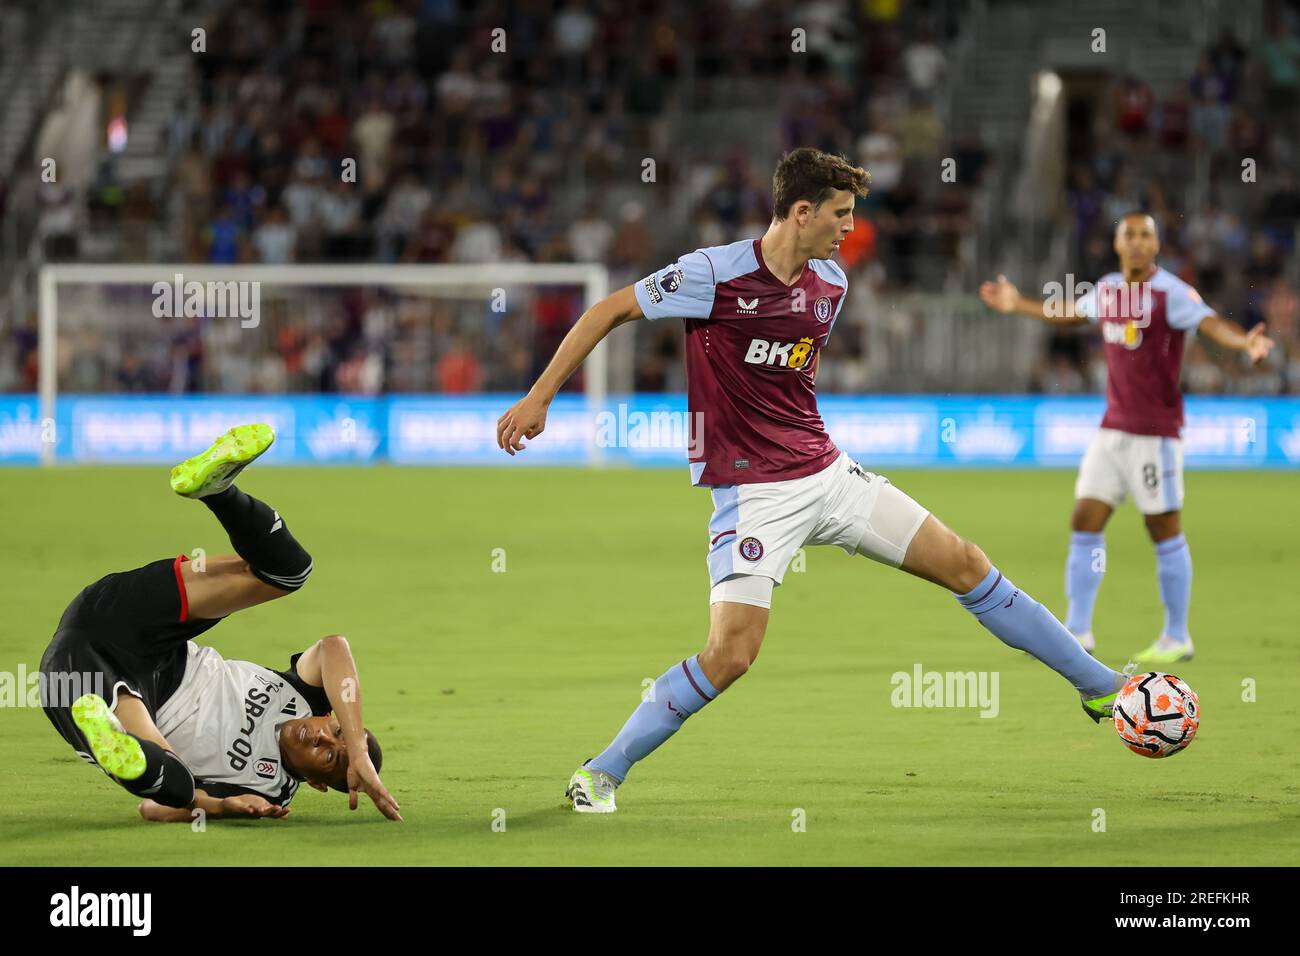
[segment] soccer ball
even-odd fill
[[[1180,752],[1192,742],[1198,730],[1200,714],[1198,697],[1188,684],[1172,674],[1151,672],[1133,676],[1120,691],[1113,704],[1113,720],[1115,729],[1127,747],[1134,752],[1146,757],[1157,758],[1171,756]]]

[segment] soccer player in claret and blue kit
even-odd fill
[[[1115,693],[1126,678],[1088,655],[1046,608],[1016,586],[976,545],[959,536],[883,476],[867,470],[836,447],[825,430],[816,402],[815,381],[820,351],[828,341],[847,294],[847,277],[831,259],[852,228],[855,197],[866,196],[870,175],[843,158],[811,148],[798,148],[781,157],[773,178],[773,220],[764,236],[694,251],[595,304],[579,319],[529,393],[499,418],[498,444],[512,456],[544,430],[549,402],[599,341],[613,329],[632,320],[684,320],[689,416],[704,432],[692,435],[689,467],[693,483],[710,489],[715,508],[707,530],[707,567],[711,583],[709,632],[703,651],[668,667],[606,748],[573,773],[566,794],[578,812],[614,812],[616,790],[632,769],[744,674],[760,652],[774,593],[795,553],[804,545],[833,545],[932,582],[946,590],[1000,641],[1029,653],[1070,681],[1094,721],[1109,716]]]
[[[1159,245],[1156,224],[1151,216],[1141,212],[1124,216],[1117,224],[1113,243],[1121,269],[1107,274],[1077,299],[1057,303],[1024,297],[1005,276],[981,285],[980,296],[986,304],[1000,312],[1026,315],[1059,327],[1099,325],[1107,368],[1106,410],[1099,429],[1086,452],[1077,477],[1065,578],[1068,628],[1086,651],[1094,652],[1093,611],[1106,565],[1104,529],[1115,508],[1130,496],[1141,513],[1156,553],[1159,590],[1164,609],[1163,631],[1151,645],[1134,655],[1135,660],[1161,665],[1190,660],[1195,653],[1188,625],[1192,572],[1190,550],[1180,524],[1184,493],[1182,440],[1183,402],[1179,382],[1187,334],[1199,333],[1227,349],[1245,353],[1254,364],[1264,360],[1273,346],[1260,323],[1247,332],[1206,305],[1194,288],[1156,264]]]

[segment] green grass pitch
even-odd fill
[[[522,465],[498,470],[250,469],[240,486],[277,507],[316,560],[314,577],[299,595],[236,615],[203,636],[227,654],[278,667],[321,635],[346,633],[359,660],[366,716],[385,748],[384,780],[402,804],[405,825],[386,823],[367,801],[351,814],[342,795],[301,790],[286,821],[210,821],[205,831],[140,821],[134,800],[76,757],[36,708],[0,709],[0,864],[489,864],[1275,865],[1300,863],[1300,674],[1297,637],[1300,518],[1294,473],[1189,473],[1185,524],[1195,563],[1192,622],[1199,657],[1175,670],[1200,693],[1204,718],[1197,742],[1175,760],[1149,761],[1126,751],[1110,728],[1086,721],[1071,687],[1031,658],[1002,645],[937,588],[836,549],[816,548],[778,591],[763,653],[750,673],[632,773],[610,818],[565,811],[561,793],[574,766],[603,748],[637,702],[643,681],[703,646],[707,624],[706,531],[710,496],[688,486],[684,470],[641,472],[533,469]],[[65,469],[0,473],[0,565],[5,593],[0,670],[34,669],[66,602],[100,575],[201,546],[211,555],[230,550],[220,527],[203,506],[169,494],[166,469]],[[1062,577],[1073,476],[1067,471],[887,472],[893,481],[986,551],[1018,585],[1063,615]],[[1096,621],[1101,657],[1117,667],[1157,635],[1161,620],[1153,553],[1133,508],[1115,516]],[[975,710],[893,708],[891,675],[920,663],[926,670],[999,672],[1000,714],[987,720]]]

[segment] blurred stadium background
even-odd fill
[[[1147,208],[1162,229],[1162,263],[1245,328],[1263,320],[1279,346],[1259,369],[1194,339],[1185,366],[1189,466],[1300,465],[1300,258],[1296,254],[1300,5],[1282,0],[1030,3],[1017,0],[885,0],[457,3],[452,0],[225,2],[218,0],[2,0],[0,43],[0,461],[168,461],[238,418],[264,417],[281,429],[280,461],[498,462],[490,429],[508,396],[524,391],[600,284],[503,280],[503,265],[594,263],[612,291],[694,248],[762,234],[770,217],[770,172],[782,151],[803,144],[841,152],[870,170],[874,183],[840,256],[852,285],[818,381],[831,434],[863,459],[882,464],[1075,464],[1100,413],[1105,374],[1099,335],[1063,333],[988,312],[975,297],[979,281],[1003,271],[1030,293],[1050,282],[1092,281],[1114,266],[1109,234],[1120,212]],[[635,324],[612,335],[600,364],[575,376],[532,460],[682,463],[681,444],[634,436],[608,455],[593,448],[592,401],[621,415],[684,409],[680,324]],[[222,314],[158,316],[152,284],[203,264],[206,278],[261,276],[256,327]],[[58,283],[46,384],[59,398],[41,405],[41,304],[60,268],[93,264],[137,266]],[[419,279],[448,264],[474,268],[428,287]],[[950,421],[961,439],[939,440]]]

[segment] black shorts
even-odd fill
[[[79,753],[88,753],[88,746],[71,718],[71,706],[81,693],[98,693],[114,708],[122,692],[140,697],[151,716],[177,690],[183,677],[187,659],[187,642],[217,624],[220,619],[191,619],[180,566],[188,558],[181,556],[156,561],[134,570],[110,574],[83,589],[68,606],[40,663],[42,708],[62,737]]]

